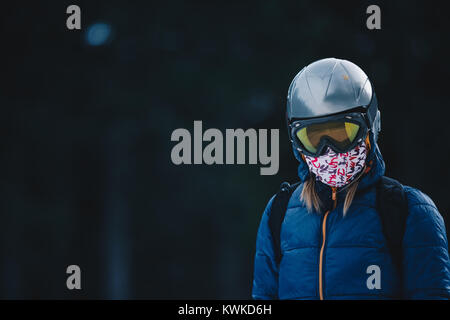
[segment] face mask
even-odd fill
[[[305,155],[305,159],[311,173],[315,174],[316,180],[333,187],[341,187],[351,182],[356,176],[364,168],[367,154],[366,150],[367,150],[365,141],[363,141],[353,149],[345,153],[337,153],[328,147],[324,155],[317,157],[311,157]]]

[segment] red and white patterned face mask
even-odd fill
[[[367,155],[367,150],[365,141],[363,141],[353,149],[345,153],[337,153],[328,147],[324,155],[317,157],[311,157],[305,155],[305,159],[311,173],[315,174],[317,180],[321,181],[321,182],[333,187],[341,187],[351,182],[356,176],[364,168]]]

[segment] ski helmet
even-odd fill
[[[299,120],[305,120],[318,119],[331,117],[338,115],[357,112],[363,114],[366,121],[366,127],[368,131],[372,133],[376,142],[381,127],[380,114],[374,89],[368,77],[361,68],[349,61],[335,58],[326,58],[312,63],[301,70],[295,77],[289,87],[287,98],[287,120],[289,137],[295,148],[300,152],[305,151],[295,144],[296,138],[293,134],[293,125],[299,126]]]

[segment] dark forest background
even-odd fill
[[[1,180],[0,211],[0,298],[202,298],[239,299],[250,298],[256,232],[263,209],[282,181],[295,181],[297,163],[292,154],[284,125],[286,94],[291,80],[303,66],[324,57],[345,58],[359,65],[370,77],[374,85],[382,114],[382,131],[379,144],[387,165],[387,174],[428,194],[448,221],[450,208],[449,185],[448,113],[449,37],[448,13],[437,2],[423,1],[264,1],[252,2],[230,1],[37,1],[2,3],[0,25],[1,70],[0,83]],[[259,165],[176,166],[170,161],[171,133],[177,128],[186,128],[193,132],[193,120],[203,120],[203,128],[280,128],[280,170],[276,176],[259,176]],[[66,27],[66,7],[71,4],[80,5],[82,14],[82,30],[70,32]],[[66,290],[66,266],[78,264],[82,271],[82,291]],[[381,9],[381,30],[367,30],[366,25],[366,7],[377,3]]]

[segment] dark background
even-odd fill
[[[287,89],[292,79],[303,66],[324,57],[345,58],[359,65],[369,76],[374,84],[382,114],[382,131],[379,144],[387,165],[387,174],[430,195],[447,220],[450,209],[449,180],[448,120],[445,113],[448,108],[448,13],[435,2],[301,1],[218,2],[170,1],[35,1],[2,4],[0,26],[2,64],[0,90],[2,150],[0,233],[0,298],[250,298],[256,232],[263,209],[282,181],[296,181],[296,163],[287,139],[284,118]],[[259,165],[173,165],[170,158],[172,131],[181,127],[193,131],[193,120],[203,120],[203,128],[280,128],[280,170],[276,176],[259,176]],[[102,46],[89,45],[88,29],[97,22],[108,23],[112,32]],[[66,28],[66,7],[71,4],[80,5],[82,14],[82,30],[72,32]],[[78,264],[82,271],[82,291],[66,290],[66,266]],[[381,8],[381,30],[366,29],[366,7],[377,3]]]

